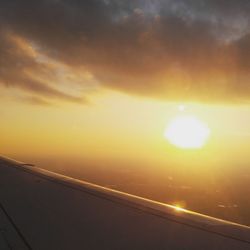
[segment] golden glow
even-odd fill
[[[168,139],[170,143],[178,147],[183,148],[201,148],[206,142],[210,134],[210,130],[207,125],[194,116],[192,116],[182,115],[175,118],[171,121],[166,130],[164,135]]]
[[[90,100],[94,105],[69,105],[66,101],[53,106],[42,106],[13,102],[13,98],[20,95],[11,89],[0,88],[2,96],[0,100],[0,113],[2,118],[0,123],[1,153],[11,157],[26,160],[31,156],[39,159],[45,156],[52,159],[65,157],[72,160],[85,158],[94,159],[102,163],[106,159],[125,159],[142,166],[157,166],[156,172],[161,173],[162,169],[166,170],[166,164],[171,169],[181,169],[184,165],[202,171],[211,170],[211,166],[218,167],[225,166],[236,159],[238,163],[249,164],[249,133],[250,115],[248,106],[242,107],[214,106],[194,103],[185,104],[185,108],[182,112],[178,108],[180,103],[171,103],[153,100],[148,100],[107,90],[93,95]],[[192,150],[180,151],[168,145],[162,133],[167,124],[171,123],[177,112],[179,113],[179,117],[191,112],[196,115],[199,119],[208,123],[213,135],[209,140],[209,145],[202,150],[192,152]],[[237,118],[232,123],[232,116]]]
[[[183,212],[187,210],[185,209],[181,206],[182,205],[177,204],[175,205],[174,206],[175,211],[179,212]]]

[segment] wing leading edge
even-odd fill
[[[4,237],[3,241],[7,241],[7,247],[11,249],[145,249],[250,249],[250,231],[249,227],[184,210],[180,210],[173,206],[161,203],[113,190],[37,168],[30,164],[26,164],[0,157],[0,206],[0,219],[7,217],[10,229]],[[19,240],[23,243],[18,243],[20,247],[16,247]]]

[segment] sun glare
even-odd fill
[[[175,209],[175,211],[180,212],[184,212],[187,210],[183,208],[179,205],[175,205],[173,208]]]
[[[178,116],[171,121],[167,127],[164,134],[165,138],[172,144],[180,148],[187,149],[191,149],[200,148],[205,145],[210,134],[210,130],[207,125],[194,116],[181,115],[183,116]]]

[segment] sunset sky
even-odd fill
[[[2,150],[8,154],[46,154],[54,151],[59,153],[92,154],[112,154],[112,148],[119,149],[122,154],[136,153],[133,147],[138,149],[138,155],[149,144],[152,150],[158,150],[151,145],[161,143],[163,130],[169,119],[177,114],[179,105],[187,105],[186,112],[200,116],[211,126],[212,132],[234,137],[241,136],[245,141],[250,133],[248,105],[250,92],[248,85],[249,75],[250,54],[249,15],[250,4],[245,1],[148,1],[111,1],[107,0],[75,1],[11,1],[0,1],[1,22],[0,29],[1,37],[0,44],[1,124]]]
[[[186,165],[199,171],[224,173],[228,167],[233,168],[249,165],[250,127],[250,2],[243,0],[119,0],[39,0],[1,0],[0,6],[0,153],[21,160],[44,164],[44,159],[55,159],[63,165],[65,160],[100,163],[111,162],[121,169],[124,163],[136,163],[138,168],[146,166],[157,171],[165,167],[182,169]],[[200,149],[181,149],[171,144],[164,136],[164,132],[174,118],[183,115],[193,116],[210,128],[210,137]]]

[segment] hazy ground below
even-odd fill
[[[132,163],[127,163],[117,160],[114,161],[110,160],[99,161],[87,159],[68,159],[44,158],[30,159],[26,158],[21,160],[31,161],[40,167],[76,178],[144,197],[159,201],[176,205],[180,205],[190,210],[247,225],[250,225],[250,200],[249,196],[250,184],[250,171],[248,166],[228,166],[226,171],[221,171],[215,174],[213,170],[209,171],[200,171],[196,168],[188,167],[170,166],[166,165],[160,167],[151,165],[147,165]]]

